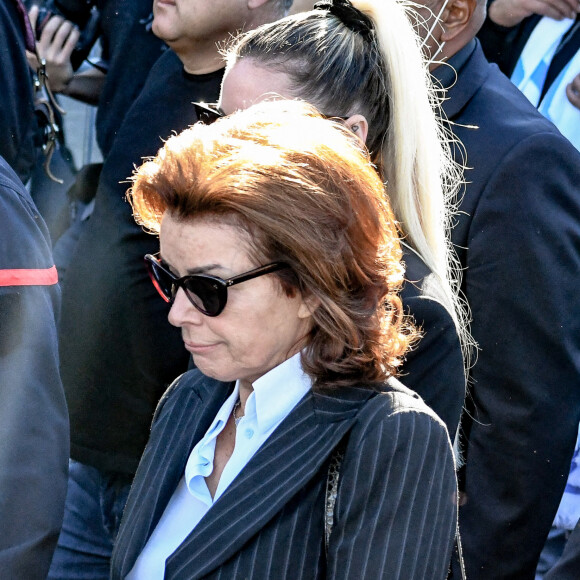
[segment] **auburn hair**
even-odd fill
[[[404,275],[397,226],[380,178],[360,142],[342,124],[324,118],[312,107],[301,102],[276,101],[262,103],[206,126],[199,123],[167,141],[156,157],[146,162],[135,172],[129,196],[137,222],[158,234],[163,213],[170,212],[173,218],[187,220],[203,217],[237,224],[249,233],[256,261],[286,262],[291,268],[275,273],[288,296],[298,292],[315,296],[319,305],[313,312],[313,326],[302,354],[302,365],[317,388],[381,383],[395,372],[417,332],[403,312],[398,294]]]

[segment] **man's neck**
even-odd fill
[[[225,62],[223,57],[218,50],[218,43],[214,42],[199,42],[194,49],[190,44],[185,50],[178,46],[170,46],[174,51],[182,62],[185,70],[188,74],[197,75],[208,74],[224,68]]]

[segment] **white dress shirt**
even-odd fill
[[[300,352],[276,367],[253,383],[253,390],[246,402],[244,415],[237,426],[234,451],[223,471],[213,500],[204,479],[212,473],[216,441],[217,437],[224,428],[239,397],[239,381],[235,386],[233,393],[223,404],[205,435],[193,449],[186,464],[185,471],[160,520],[128,576],[127,580],[160,580],[164,579],[165,561],[182,543],[280,423],[286,418],[311,387],[311,379],[303,372],[300,362]]]

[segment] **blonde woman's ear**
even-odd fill
[[[356,114],[346,119],[345,124],[360,140],[365,145],[368,133],[368,123],[365,117],[359,114]]]

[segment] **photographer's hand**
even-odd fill
[[[501,26],[510,27],[517,25],[525,18],[533,14],[537,14],[549,17],[556,20],[561,20],[565,18],[575,18],[580,9],[580,5],[577,0],[495,0],[488,6],[488,17],[495,23]]]
[[[50,83],[51,90],[55,92],[65,92],[74,75],[73,69],[70,58],[80,36],[78,28],[71,22],[66,20],[59,16],[52,16],[43,28],[40,38],[37,42],[37,50],[39,57],[46,61],[46,73]],[[33,6],[28,14],[34,31],[36,28],[36,23],[38,16],[38,6]],[[27,56],[29,63],[35,70],[38,66],[36,55],[27,52]]]
[[[97,104],[102,87],[104,83],[105,75],[102,71],[92,67],[82,72],[74,73],[70,58],[78,40],[79,34],[78,28],[72,23],[58,16],[53,16],[44,27],[40,38],[37,42],[37,50],[39,57],[46,60],[46,71],[52,92],[59,92],[71,97],[93,105]],[[34,5],[29,12],[29,16],[33,29],[36,29],[36,23],[38,16],[38,8]],[[28,63],[36,71],[39,65],[36,54],[27,52]]]

